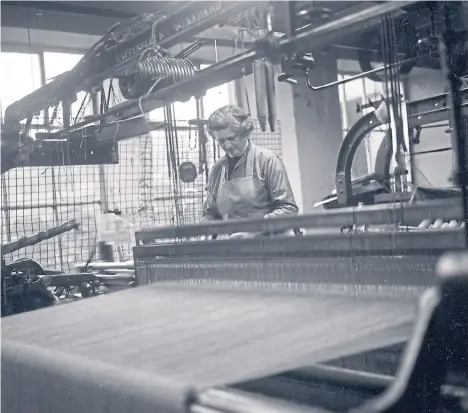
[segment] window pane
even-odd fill
[[[54,78],[63,73],[72,69],[79,61],[83,55],[79,54],[46,52],[44,55],[45,75],[47,83],[51,82]],[[72,123],[73,123],[78,114],[78,120],[87,115],[92,115],[93,113],[92,103],[89,95],[85,92],[81,92],[77,94],[77,100],[73,103],[71,108],[72,118]],[[53,109],[49,109],[49,116],[53,114]],[[61,122],[62,116],[58,116]],[[81,105],[83,104],[83,108],[80,110]],[[85,103],[83,103],[84,98],[86,98]]]
[[[344,86],[346,98],[349,101],[364,96],[363,83],[361,79],[357,79],[345,84]],[[347,79],[351,77],[352,76],[346,75],[345,74],[344,78]]]
[[[1,70],[0,83],[0,93],[2,112],[2,118],[3,118],[5,110],[9,105],[17,101],[40,87],[41,82],[39,56],[37,54],[15,53],[0,52],[0,59]],[[40,119],[35,119],[32,123],[38,123]]]
[[[196,104],[196,100],[193,98],[186,102],[175,102],[174,107],[175,119],[180,123],[188,122],[188,121],[197,117]],[[150,120],[157,122],[164,122],[164,108],[159,108],[149,113]]]

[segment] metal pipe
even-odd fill
[[[34,245],[42,241],[59,235],[77,228],[79,227],[79,223],[73,220],[63,224],[45,231],[42,231],[32,236],[28,237],[23,237],[16,241],[6,244],[2,245],[2,256],[13,252],[25,247]]]
[[[415,57],[408,59],[389,65],[388,65],[358,74],[354,76],[344,79],[332,82],[319,86],[315,86],[310,83],[310,68],[307,69],[305,75],[305,80],[307,85],[311,90],[316,91],[322,90],[331,87],[342,85],[351,82],[355,80],[361,79],[371,74],[382,72],[393,67],[397,67],[403,64],[409,63],[417,60],[421,57]]]

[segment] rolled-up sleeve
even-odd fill
[[[276,156],[271,156],[266,160],[264,168],[264,174],[272,203],[273,211],[267,215],[269,217],[291,215],[298,215],[298,209],[286,170],[282,161]]]
[[[208,181],[206,199],[203,205],[201,221],[208,221],[221,220],[222,218],[219,213],[216,204],[216,198],[215,194],[216,188],[216,182],[217,180],[215,176],[216,172],[214,166],[209,172],[208,177]]]

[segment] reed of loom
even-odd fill
[[[137,279],[140,285],[157,282],[195,284],[241,288],[282,289],[333,294],[383,296],[417,295],[435,282],[434,266],[439,256],[446,251],[464,248],[463,228],[436,230],[398,231],[396,225],[403,222],[420,222],[425,218],[458,219],[462,214],[462,209],[458,202],[449,203],[445,201],[422,203],[414,206],[386,205],[350,208],[271,220],[249,220],[188,225],[183,227],[165,227],[145,230],[136,233],[137,245],[134,250]],[[267,237],[259,239],[243,239],[209,240],[207,236],[243,231],[270,233],[291,228],[305,228],[308,235],[297,237]],[[386,231],[341,234],[340,227],[353,226],[359,227],[364,225],[377,227],[385,225]]]

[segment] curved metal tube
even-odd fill
[[[338,156],[335,181],[337,194],[337,201],[339,205],[349,205],[353,195],[352,190],[352,184],[351,173],[352,163],[357,149],[367,134],[377,127],[384,123],[380,120],[375,111],[374,111],[360,118],[347,134],[342,143]],[[384,151],[378,150],[381,152],[380,159],[384,158]],[[382,145],[386,142],[384,138]]]
[[[393,67],[397,67],[407,63],[411,63],[418,60],[420,57],[416,57],[408,59],[396,63],[367,71],[345,79],[339,80],[322,85],[318,86],[311,85],[309,74],[310,76],[310,68],[306,70],[305,75],[305,80],[306,84],[311,90],[315,91],[319,91],[330,87],[337,86],[348,83],[352,81],[360,79],[368,76],[369,75],[379,73]]]

